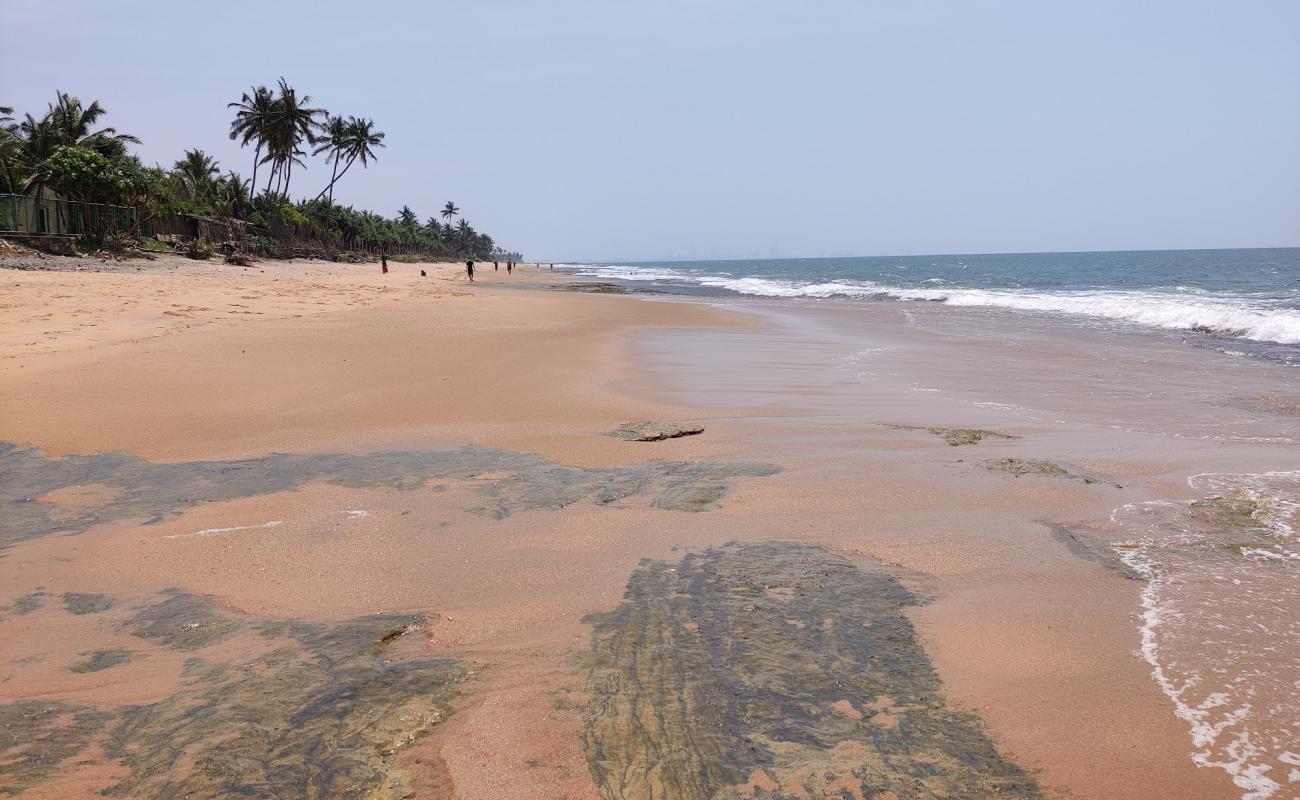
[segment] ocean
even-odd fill
[[[1126,325],[1179,334],[1219,349],[1300,365],[1300,248],[1138,251],[786,259],[600,263],[556,265],[572,273],[630,287],[645,287],[674,293],[746,295],[773,298],[943,303],[958,306],[1005,309],[1008,313],[1050,315],[1081,324]]]

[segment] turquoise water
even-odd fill
[[[636,286],[648,286],[672,292],[726,294],[795,299],[930,302],[1004,310],[1008,313],[1052,315],[1068,320],[1182,332],[1224,344],[1236,341],[1244,351],[1300,364],[1300,248],[1105,252],[663,262],[564,265],[575,274]]]

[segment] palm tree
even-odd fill
[[[0,106],[0,192],[17,193],[19,182],[18,172],[23,143],[19,137],[19,127],[13,116],[14,108]]]
[[[239,139],[241,148],[248,145],[251,141],[256,141],[252,177],[250,185],[256,187],[257,170],[261,157],[261,152],[267,140],[275,102],[271,90],[264,86],[252,87],[251,95],[248,91],[242,94],[240,101],[228,104],[228,108],[237,109],[235,117],[231,124],[229,135],[231,140]]]
[[[281,77],[278,83],[279,92],[273,103],[273,109],[267,128],[268,155],[262,160],[273,162],[272,177],[268,181],[268,190],[272,179],[278,178],[276,193],[287,197],[289,191],[293,164],[304,163],[297,157],[305,154],[300,145],[305,142],[313,145],[316,141],[316,133],[320,126],[319,117],[328,113],[324,110],[310,107],[311,99],[307,94],[301,96]]]
[[[124,151],[123,143],[128,142],[139,144],[140,140],[135,136],[118,133],[114,127],[106,127],[94,130],[94,126],[106,112],[97,100],[85,107],[79,99],[62,92],[57,92],[57,101],[49,105],[46,117],[51,127],[58,146],[101,148]]]
[[[174,171],[182,186],[191,199],[198,200],[209,194],[214,179],[220,172],[218,162],[200,149],[185,150],[184,158],[175,162]]]
[[[313,150],[312,155],[318,155],[323,152],[328,152],[327,163],[333,162],[331,181],[327,187],[329,194],[329,202],[333,204],[332,188],[337,179],[339,163],[342,158],[349,141],[349,125],[341,116],[328,116],[326,122],[322,127],[324,134],[320,139],[320,144]]]
[[[343,177],[354,162],[359,161],[363,167],[368,166],[369,162],[378,159],[374,149],[384,147],[385,133],[373,130],[374,122],[365,118],[349,117],[346,126],[346,134],[344,138],[343,149],[347,157],[347,162],[342,171],[337,172],[328,186],[317,195],[317,200],[328,192],[332,203],[332,192],[334,184]]]
[[[409,206],[404,205],[398,214],[397,221],[399,225],[413,232],[418,228],[418,216]]]
[[[450,227],[451,221],[456,215],[460,213],[460,209],[456,206],[454,202],[449,200],[445,204],[440,213],[443,218],[447,221],[447,226]]]
[[[213,183],[212,192],[219,211],[226,216],[238,216],[241,208],[247,207],[251,203],[250,192],[251,183],[243,179],[238,173],[231,171],[226,175],[219,178]]]

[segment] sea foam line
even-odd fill
[[[186,534],[181,534],[167,535],[162,538],[166,539],[172,539],[198,537],[204,537],[245,530],[271,528],[278,527],[284,523],[278,520],[256,525],[252,525],[214,528],[206,529]]]

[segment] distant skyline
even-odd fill
[[[450,199],[503,246],[544,261],[652,260],[1298,246],[1300,230],[1300,2],[1269,2],[827,2],[800,5],[753,0],[641,3],[496,0],[461,4],[398,2],[363,7],[333,2],[225,3],[204,13],[178,3],[0,2],[7,67],[0,72],[0,104],[38,115],[61,89],[109,109],[105,122],[144,140],[135,150],[147,164],[170,164],[198,146],[247,178],[254,153],[227,139],[231,103],[253,84],[273,84],[281,75],[331,112],[371,117],[388,138],[377,163],[339,183],[337,201],[392,216],[406,203],[427,219]],[[295,191],[313,196],[329,179],[322,159],[294,177]]]

